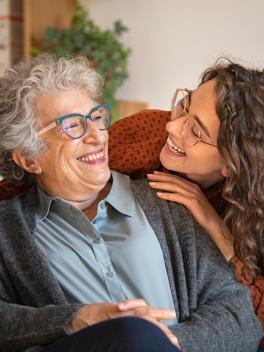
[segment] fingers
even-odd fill
[[[83,306],[77,313],[72,320],[68,323],[66,327],[66,331],[71,334],[96,323],[102,321],[109,319],[125,316],[136,316],[151,322],[160,328],[173,344],[177,345],[177,339],[172,333],[166,325],[158,320],[170,320],[175,318],[176,316],[175,312],[165,308],[157,308],[146,305],[148,304],[142,299],[130,299],[117,304],[105,303],[91,304]],[[130,308],[128,311],[128,306]],[[119,310],[123,309],[123,311]]]
[[[125,300],[119,303],[117,306],[120,311],[126,311],[131,310],[142,307],[146,307],[147,305],[147,303],[142,299],[127,299],[129,300]]]
[[[145,306],[139,307],[128,310],[129,309],[122,309],[122,311],[114,313],[115,316],[135,316],[143,318],[147,317],[152,318],[158,320],[170,320],[175,319],[176,315],[175,312],[169,309],[165,308],[158,308],[149,306]]]
[[[179,343],[177,338],[166,325],[154,319],[150,318],[146,318],[144,319],[149,321],[161,329],[164,334],[165,334],[172,344],[176,346],[179,350],[180,348]]]
[[[169,175],[165,173],[155,172],[155,174],[149,174],[148,176],[150,180],[149,185],[154,189],[166,192],[158,192],[157,195],[160,198],[165,200],[177,202],[184,205],[190,210],[197,208],[202,203],[208,203],[205,196],[201,190],[200,190],[199,186],[178,176],[174,175]]]
[[[186,196],[187,197],[193,196],[193,192],[186,188],[179,185],[175,183],[163,182],[149,182],[149,184],[152,188],[162,190],[168,192],[172,192],[176,193],[176,192]]]
[[[178,185],[180,187],[193,192],[197,191],[200,189],[198,185],[177,175],[175,175],[159,172],[156,171],[152,174],[148,174],[147,176],[150,181],[157,182],[165,182]]]
[[[161,199],[169,201],[176,202],[183,205],[188,209],[191,210],[191,200],[187,197],[178,193],[159,192],[158,193],[157,191],[157,196]]]
[[[206,196],[201,195],[201,197],[189,194],[189,195],[182,194],[178,193],[158,192],[157,191],[157,195],[159,199],[175,202],[181,204],[187,208],[191,213],[198,223],[202,226],[208,231],[206,225],[208,221],[211,221],[218,217],[214,209],[210,203],[205,197]]]
[[[175,312],[172,311],[168,309],[162,308],[156,308],[148,306],[146,307],[142,307],[131,310],[113,313],[111,316],[111,318],[125,317],[130,316],[135,316],[149,321],[161,329],[171,342],[173,344],[179,348],[178,340],[177,339],[166,325],[160,321],[158,320],[167,320],[174,319],[176,316]]]
[[[151,317],[156,319],[159,320],[171,320],[176,318],[176,313],[170,309],[164,308],[149,307],[151,306],[144,308],[146,312],[146,314],[150,315]]]
[[[106,320],[110,318],[111,318],[111,311],[112,311],[116,310],[115,305],[110,303],[100,303],[96,304],[87,304],[81,307],[76,313],[73,318],[68,324],[66,327],[67,332],[69,333],[73,333],[78,331],[88,326],[90,326],[98,322]]]
[[[147,174],[148,179],[152,181],[162,182],[166,182],[177,183],[177,180],[179,183],[179,179],[177,179],[177,176],[164,173],[163,174],[159,173],[159,174],[154,173],[152,174]]]

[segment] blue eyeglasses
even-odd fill
[[[47,126],[41,129],[38,133],[38,135],[41,135],[56,127],[56,126],[60,126],[65,134],[71,138],[76,139],[80,138],[86,134],[87,128],[87,120],[89,120],[96,124],[99,130],[105,130],[109,129],[111,117],[110,110],[107,104],[99,104],[90,110],[90,112],[86,115],[84,115],[77,113],[68,114],[58,118],[52,122]]]

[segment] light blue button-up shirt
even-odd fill
[[[50,267],[70,303],[82,302],[87,303],[111,302],[116,303],[129,298],[143,298],[148,304],[158,307],[166,307],[174,310],[174,307],[162,252],[158,241],[131,189],[129,177],[112,171],[113,184],[110,191],[106,198],[99,202],[96,217],[91,221],[77,208],[60,198],[51,197],[38,188],[41,206],[38,210],[38,218],[36,232],[36,242],[46,257]]]

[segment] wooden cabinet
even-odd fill
[[[71,24],[71,20],[73,16],[75,0],[23,0],[24,29],[24,58],[27,59],[30,57],[31,51],[31,47],[35,45],[41,45],[44,31],[47,26],[55,26],[59,28],[67,28]]]
[[[120,100],[118,103],[118,109],[120,117],[121,118],[128,116],[137,112],[141,110],[146,109],[148,108],[148,104],[145,102],[134,101],[124,100]]]
[[[31,50],[32,46],[41,46],[44,31],[47,26],[51,26],[61,28],[66,28],[70,26],[74,11],[75,0],[23,0],[23,32],[24,42],[23,47],[24,59],[29,59],[31,55]],[[140,110],[147,108],[147,103],[134,101],[122,101],[119,102],[119,109],[120,117],[127,116]]]

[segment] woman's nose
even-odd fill
[[[97,143],[103,143],[106,141],[107,131],[105,130],[100,130],[97,125],[93,122],[89,120],[87,120],[87,130],[83,138],[84,143],[96,142]]]
[[[166,125],[166,129],[169,134],[174,135],[180,137],[181,135],[182,127],[182,123],[183,123],[181,118],[173,120],[172,120],[167,123]]]

